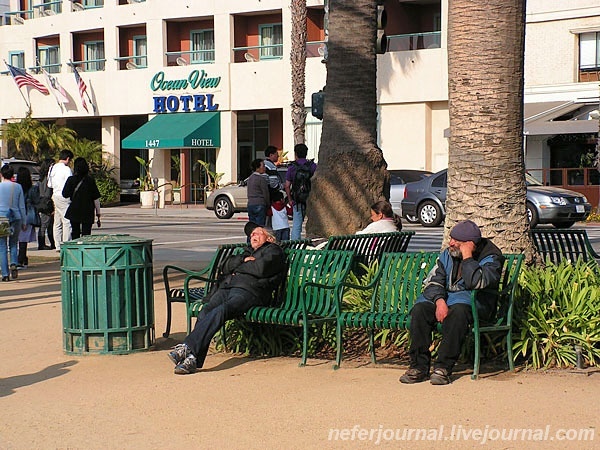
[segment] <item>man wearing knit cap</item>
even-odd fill
[[[467,220],[456,223],[450,232],[449,247],[442,251],[435,266],[428,275],[424,283],[423,291],[411,311],[410,331],[411,343],[409,351],[410,367],[400,378],[400,383],[411,384],[424,381],[429,377],[432,385],[445,385],[451,382],[452,369],[458,358],[466,335],[473,320],[471,309],[471,291],[475,289],[496,288],[500,281],[504,260],[501,251],[488,239],[482,238],[480,229],[473,221]],[[479,316],[484,320],[493,316],[496,308],[496,296],[479,292],[476,301]],[[438,322],[442,324],[442,338],[431,376],[429,376],[431,357],[430,349],[432,341],[432,333]]]

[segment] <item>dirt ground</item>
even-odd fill
[[[165,301],[159,276],[162,265],[155,267],[156,346],[149,351],[124,355],[67,356],[63,351],[59,264],[54,261],[37,261],[14,282],[0,284],[0,449],[153,449],[366,448],[384,446],[388,448],[585,449],[600,448],[600,373],[593,371],[516,372],[492,371],[484,366],[480,381],[472,381],[467,367],[450,386],[402,385],[397,381],[405,367],[393,363],[374,366],[363,359],[345,361],[339,371],[332,370],[332,361],[309,359],[308,367],[298,368],[298,358],[253,359],[231,354],[215,354],[208,357],[205,369],[191,376],[175,376],[165,350],[184,338],[185,325],[183,305],[175,305],[172,339],[162,339],[165,321]]]

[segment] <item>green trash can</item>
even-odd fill
[[[64,350],[68,354],[125,354],[149,349],[155,342],[152,249],[152,240],[138,238],[127,235],[93,235],[62,243],[60,252]]]

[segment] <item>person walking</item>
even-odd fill
[[[54,217],[54,204],[52,200],[52,191],[48,186],[48,174],[54,162],[52,159],[46,159],[40,163],[40,179],[38,184],[39,188],[40,197],[37,208],[40,218],[40,226],[38,230],[38,250],[51,250],[56,249],[53,231]],[[50,245],[46,246],[46,236],[47,234]]]
[[[27,247],[30,242],[35,242],[37,237],[35,227],[40,225],[40,219],[37,211],[36,206],[39,201],[39,190],[38,186],[33,184],[30,170],[26,167],[19,167],[17,174],[17,182],[22,188],[24,196],[26,214],[23,222],[26,226],[19,232],[18,255],[18,269],[26,269],[28,266]]]
[[[67,210],[69,206],[70,201],[61,194],[67,180],[72,174],[69,165],[74,156],[72,151],[65,149],[59,153],[59,161],[53,165],[49,172],[47,186],[53,190],[52,199],[54,203],[54,218],[53,231],[56,248],[60,250],[60,246],[63,242],[71,240],[71,223],[65,216]]]
[[[311,187],[310,179],[318,167],[312,160],[307,160],[308,147],[304,144],[296,144],[294,148],[295,160],[289,167],[286,174],[285,190],[289,201],[293,208],[293,217],[291,239],[296,240],[301,239],[302,227],[305,215],[306,203]]]
[[[0,217],[8,219],[10,226],[9,235],[0,237],[0,268],[3,282],[8,282],[10,278],[14,279],[18,278],[17,262],[18,260],[18,240],[20,230],[25,227],[21,225],[23,217],[25,219],[25,205],[23,193],[21,186],[17,183],[12,181],[14,174],[14,169],[8,163],[0,168]]]
[[[91,231],[94,220],[94,212],[99,224],[101,215],[99,202],[100,194],[95,181],[89,174],[89,166],[86,160],[81,157],[77,157],[74,162],[74,174],[67,179],[62,194],[65,198],[70,199],[70,203],[67,209],[65,216],[71,223],[72,231],[72,239],[76,239],[83,235],[91,235]]]
[[[266,170],[263,159],[254,159],[251,164],[252,173],[247,181],[248,211],[249,221],[264,227],[266,223],[267,208],[270,208],[270,199],[267,179],[264,175]]]

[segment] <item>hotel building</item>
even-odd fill
[[[197,160],[208,161],[216,172],[224,173],[223,182],[239,180],[249,174],[250,160],[262,156],[266,145],[275,145],[293,159],[293,130],[291,120],[291,69],[288,57],[291,45],[291,16],[289,3],[278,0],[9,0],[0,28],[0,54],[11,65],[24,69],[46,85],[45,70],[66,90],[67,100],[63,105],[53,94],[45,95],[26,86],[19,91],[7,70],[0,77],[0,122],[23,119],[28,109],[22,94],[31,104],[33,118],[74,128],[79,137],[101,141],[105,151],[113,155],[121,181],[138,178],[140,167],[133,156],[152,158],[152,173],[161,187],[161,202],[172,199],[171,184],[180,177],[182,201],[201,200],[207,178]],[[589,154],[597,139],[598,77],[600,66],[600,6],[596,0],[528,0],[526,51],[525,150],[528,170],[546,182],[581,190],[591,186],[598,191],[598,173],[573,160]],[[437,170],[447,167],[448,142],[447,43],[447,0],[387,0],[389,50],[378,58],[378,139],[389,167]],[[325,33],[323,0],[307,0],[306,107],[310,111],[311,95],[325,86],[326,64],[322,64]],[[308,112],[306,130],[309,157],[317,157],[322,123]],[[82,97],[72,67],[76,68],[87,88]],[[172,156],[180,156],[180,175]],[[2,143],[1,154],[6,155],[6,143]]]

